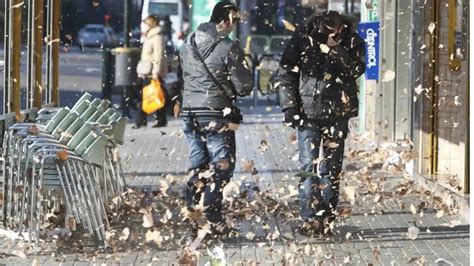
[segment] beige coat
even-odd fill
[[[153,64],[152,75],[148,78],[163,78],[167,73],[167,64],[165,48],[166,47],[165,38],[162,32],[162,28],[158,26],[149,30],[144,40],[141,53],[141,60],[150,60]]]

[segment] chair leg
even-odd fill
[[[88,170],[88,164],[81,164],[84,166],[80,169],[82,170],[85,177],[84,184],[85,186],[90,188],[92,199],[93,204],[94,208],[93,209],[97,218],[97,220],[101,222],[98,226],[97,231],[98,229],[98,234],[102,235],[102,238],[106,237],[105,236],[105,228],[103,227],[109,227],[107,215],[104,204],[103,203],[101,199],[96,195],[100,193],[98,190],[100,188],[92,183],[92,179],[96,178],[100,178],[98,177],[91,176],[89,171]],[[88,180],[88,184],[85,183]]]
[[[68,181],[70,186],[72,187],[73,193],[72,192],[74,203],[78,209],[79,219],[84,229],[87,229],[87,220],[85,216],[85,211],[82,207],[80,196],[77,185],[73,178],[75,174],[72,170],[68,162],[66,160],[65,165],[65,166],[67,170],[66,180]]]
[[[93,235],[94,233],[94,229],[97,225],[94,215],[90,215],[90,212],[93,207],[91,204],[90,197],[88,197],[88,192],[86,187],[81,184],[81,179],[85,178],[77,168],[74,162],[68,159],[66,163],[74,173],[71,176],[79,192],[80,202],[84,212],[86,220],[86,224],[90,234]]]

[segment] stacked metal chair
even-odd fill
[[[85,93],[71,109],[66,107],[39,111],[38,123],[18,123],[11,126],[4,136],[3,145],[4,163],[2,164],[4,177],[4,222],[7,228],[17,231],[22,234],[28,234],[29,241],[38,241],[45,229],[48,215],[52,213],[64,213],[65,223],[72,227],[79,223],[100,241],[105,243],[105,233],[109,225],[107,210],[109,204],[119,204],[126,194],[126,185],[116,145],[123,142],[126,119],[106,101],[92,98],[91,94]]]

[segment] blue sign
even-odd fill
[[[364,41],[366,45],[365,54],[366,70],[365,74],[367,80],[379,80],[380,52],[379,46],[380,32],[380,22],[376,21],[374,22],[363,22],[359,23],[358,28],[358,33]]]

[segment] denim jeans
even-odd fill
[[[302,127],[298,127],[298,137],[299,159],[302,165],[302,172],[318,172],[314,164],[314,160],[318,158],[320,149],[321,139],[327,144],[323,146],[324,163],[320,164],[320,172],[319,176],[306,177],[302,177],[300,181],[299,188],[300,214],[302,219],[309,220],[320,218],[329,214],[334,211],[338,203],[339,189],[339,175],[342,169],[342,164],[344,152],[344,141],[348,132],[348,119],[335,119],[328,121],[312,121],[308,122]]]
[[[221,121],[211,121],[199,120],[194,117],[183,117],[184,127],[184,131],[189,145],[190,177],[187,183],[186,189],[187,207],[191,210],[203,200],[204,213],[209,221],[215,223],[222,221],[222,202],[223,198],[222,191],[223,187],[231,180],[235,166],[235,155],[236,151],[235,136],[235,132],[227,129],[227,122],[223,120]],[[208,169],[210,171],[205,173]]]

